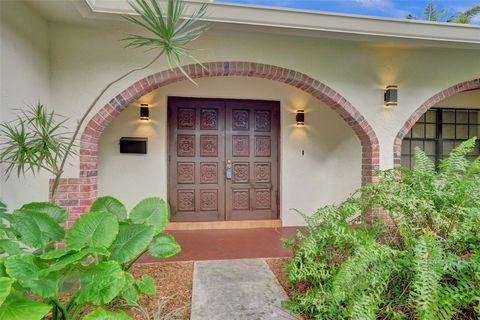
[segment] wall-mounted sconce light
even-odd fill
[[[396,106],[398,101],[398,86],[396,85],[388,85],[386,88],[384,95],[384,98],[385,106],[388,107]]]
[[[149,108],[148,104],[141,104],[140,111],[140,120],[149,120]]]
[[[296,124],[299,126],[301,126],[305,124],[305,115],[304,110],[297,110],[296,115]]]

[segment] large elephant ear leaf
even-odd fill
[[[18,243],[14,241],[7,239],[1,239],[0,242],[0,247],[1,251],[5,252],[9,255],[13,255],[22,253],[23,252]]]
[[[152,256],[160,258],[167,258],[172,256],[180,252],[181,248],[180,246],[171,235],[162,233],[155,237],[154,242],[149,246],[148,251]]]
[[[88,212],[78,218],[72,226],[66,238],[67,249],[80,249],[87,246],[94,247],[109,247],[117,236],[119,228],[118,220],[114,214],[107,212]]]
[[[160,232],[164,229],[168,222],[168,206],[164,200],[160,198],[154,197],[150,197],[152,198],[147,198],[139,202],[132,210],[130,214],[130,218],[134,223],[139,224],[143,224],[152,225],[155,229],[156,233]]]
[[[111,253],[110,260],[114,260],[120,263],[125,263],[136,257],[144,251],[153,239],[155,231],[153,226],[129,224],[120,225],[118,234],[110,249]]]
[[[44,304],[34,300],[29,299],[23,296],[17,295],[12,295],[8,297],[0,308],[0,319],[17,320],[23,320],[27,319],[32,320],[39,320],[43,319],[49,313],[51,309],[51,305]]]
[[[40,261],[40,259],[31,254],[25,254],[23,255],[18,255],[10,256],[5,262],[6,271],[9,276],[16,279],[23,288],[27,289],[40,296],[45,297],[53,297],[57,295],[58,291],[58,275],[56,272],[52,272],[44,276],[40,276],[43,270],[47,269],[48,265]]]
[[[42,212],[24,209],[19,209],[14,211],[13,216],[13,226],[20,235],[22,242],[31,247],[36,248],[45,248],[50,242],[63,240],[65,233],[64,229],[52,218],[47,214]]]
[[[59,258],[56,262],[52,264],[46,269],[42,272],[39,273],[39,277],[46,276],[53,271],[59,271],[65,268],[70,266],[75,263],[82,262],[86,257],[91,255],[96,256],[102,255],[103,256],[107,256],[111,253],[106,249],[101,247],[97,248],[88,247],[83,249],[78,252],[74,251]]]
[[[139,292],[135,284],[135,280],[133,276],[129,273],[125,271],[125,284],[121,294],[123,298],[126,302],[128,304],[135,304],[139,299]]]
[[[90,210],[95,212],[100,211],[113,213],[117,217],[119,221],[123,221],[127,219],[127,212],[126,208],[123,203],[122,203],[117,199],[111,196],[105,196],[97,199],[92,205]]]
[[[10,293],[14,280],[12,278],[6,277],[0,277],[0,307]]]
[[[93,303],[95,305],[103,305],[108,303],[120,294],[125,284],[125,273],[117,262],[113,261],[108,261],[106,262],[102,262],[98,264],[90,264],[86,272],[81,275],[80,282],[80,288],[77,295],[77,303],[82,304],[89,302]]]
[[[84,319],[85,320],[132,320],[132,318],[122,311],[115,311],[117,312],[109,311],[105,310],[101,308],[99,308],[92,312],[87,315]]]
[[[66,222],[66,221],[68,217],[68,212],[63,208],[57,205],[47,202],[31,202],[33,203],[26,204],[21,207],[21,209],[34,210],[32,211],[42,212],[48,215],[49,216],[58,223],[60,224]]]

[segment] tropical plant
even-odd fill
[[[164,9],[159,0],[134,0],[129,4],[138,16],[125,15],[124,18],[142,29],[148,36],[137,34],[129,34],[125,39],[127,47],[146,48],[156,53],[153,59],[145,65],[131,70],[107,84],[93,100],[78,122],[72,134],[66,133],[63,128],[64,120],[58,121],[58,116],[53,112],[47,112],[40,103],[26,111],[21,111],[14,121],[0,124],[0,163],[7,163],[6,177],[15,171],[18,176],[31,172],[36,173],[40,168],[53,174],[54,179],[50,192],[51,203],[55,203],[55,195],[66,164],[74,149],[80,131],[88,116],[102,97],[112,86],[133,73],[146,69],[164,56],[168,65],[172,68],[176,65],[188,79],[193,81],[184,70],[180,63],[182,58],[196,60],[188,46],[191,42],[196,40],[208,29],[210,25],[199,23],[206,13],[206,4],[190,16],[186,16],[185,0],[167,0],[167,5]]]
[[[69,141],[71,135],[67,132],[64,124],[66,120],[53,112],[48,112],[42,104],[38,102],[35,106],[31,106],[24,110],[19,110],[14,120],[4,123],[0,123],[0,133],[2,140],[2,148],[0,152],[0,162],[7,164],[5,171],[7,177],[11,175],[14,171],[19,176],[28,172],[35,174],[41,170],[45,170],[55,176],[61,176],[60,166],[62,159],[67,156],[67,152]]]
[[[156,294],[156,282],[147,274],[137,281],[127,270],[147,250],[151,256],[165,258],[177,254],[181,248],[171,235],[162,232],[168,221],[168,207],[161,198],[147,198],[141,201],[128,213],[124,205],[118,199],[108,196],[97,199],[93,204],[90,211],[80,216],[75,222],[67,234],[61,225],[66,222],[68,215],[65,209],[47,202],[37,202],[27,204],[9,214],[1,213],[1,232],[0,249],[6,254],[0,257],[0,319],[42,319],[49,311],[53,320],[78,319],[87,313],[91,306],[103,306],[119,296],[130,304],[138,302],[140,294]],[[85,319],[98,319],[93,317],[104,311],[97,311]],[[61,243],[64,247],[58,248]]]
[[[419,148],[415,152],[415,165],[412,170],[404,168],[379,172],[379,182],[361,187],[355,195],[338,205],[332,205],[321,208],[312,216],[304,216],[307,223],[307,232],[298,234],[286,243],[293,248],[294,253],[286,268],[289,279],[295,283],[302,282],[307,289],[301,292],[296,292],[286,306],[291,310],[318,319],[477,319],[480,315],[480,157],[473,161],[466,160],[476,143],[474,138],[463,143],[451,152],[449,157],[441,161],[437,172],[433,162]],[[373,223],[364,213],[373,211],[380,213]]]
[[[450,10],[445,8],[438,10],[435,2],[429,2],[423,11],[423,17],[419,18],[409,13],[406,17],[408,19],[419,20],[423,20],[437,22],[447,22],[464,24],[468,24],[472,23],[472,19],[480,13],[480,4],[476,4],[467,9],[463,11],[456,11],[453,15],[447,16]]]
[[[476,4],[478,5],[473,5],[473,6],[466,10],[462,11],[456,13],[447,20],[447,22],[451,22],[464,24],[468,24],[472,23],[472,19],[480,14],[480,4]]]

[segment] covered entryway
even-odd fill
[[[315,211],[319,205],[342,200],[353,189],[363,183],[373,180],[373,174],[379,163],[378,139],[368,122],[343,96],[328,86],[304,74],[276,66],[244,62],[210,62],[203,64],[209,72],[203,72],[200,65],[184,66],[188,73],[199,85],[193,86],[178,69],[158,72],[136,82],[112,100],[89,121],[80,139],[80,179],[66,179],[62,183],[68,184],[68,188],[77,188],[65,193],[65,198],[57,198],[72,212],[85,212],[97,195],[109,194],[121,199],[130,208],[148,195],[169,199],[169,175],[174,170],[169,168],[168,97],[230,97],[234,99],[280,101],[281,138],[277,146],[282,152],[279,163],[282,187],[276,189],[280,203],[272,218],[228,218],[226,208],[223,218],[200,223],[187,219],[182,222],[169,224],[169,230],[184,230],[220,228],[226,229],[237,228],[296,226],[304,224],[303,218],[288,209],[296,208],[308,214]],[[118,143],[121,137],[148,137],[148,154],[119,154]],[[151,118],[147,121],[139,119],[139,109],[141,103],[148,103]],[[305,109],[306,121],[304,126],[296,126],[295,117],[297,109]],[[178,215],[171,215],[170,221],[178,221]],[[79,194],[78,189],[91,191]],[[71,215],[73,223],[77,215]]]
[[[280,105],[277,101],[169,97],[168,101],[169,163],[168,199],[170,204],[172,221],[212,221],[274,219],[278,218],[279,188],[279,147]]]

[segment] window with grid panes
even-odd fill
[[[425,113],[407,134],[402,143],[402,166],[412,168],[414,160],[414,151],[416,146],[422,149],[427,155],[431,159],[438,165],[439,161],[448,156],[451,150],[462,142],[474,136],[479,137],[479,122],[480,110],[472,109],[432,108]],[[469,156],[470,160],[476,158],[480,153],[480,144],[478,138],[475,150]]]

